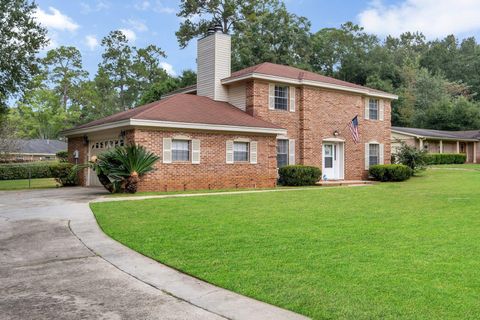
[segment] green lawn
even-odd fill
[[[97,203],[91,204],[100,225],[107,234],[137,251],[180,270],[225,288],[319,319],[471,319],[480,317],[480,172],[472,171],[435,169],[404,183],[385,183],[367,187],[347,188],[316,188],[309,190],[264,193]]]
[[[21,179],[19,180],[0,180],[0,190],[12,190],[29,189],[29,179]],[[31,183],[30,188],[34,189],[43,188],[52,188],[57,186],[57,184],[53,178],[42,178],[38,179],[31,179]]]

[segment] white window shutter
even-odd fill
[[[379,164],[384,164],[384,144],[379,144]]]
[[[295,140],[293,139],[289,139],[289,155],[288,164],[290,165],[294,165],[295,163]]]
[[[258,153],[257,150],[257,142],[255,141],[251,141],[250,144],[250,163],[253,164],[257,164]]]
[[[291,112],[295,112],[295,99],[296,88],[294,86],[290,86],[289,89],[289,111]]]
[[[365,143],[365,170],[368,170],[369,168],[369,143]]]
[[[364,117],[365,119],[369,119],[369,100],[370,100],[367,96],[365,99],[365,104]]]
[[[172,139],[170,138],[163,138],[163,163],[172,163]]]
[[[275,106],[275,84],[271,83],[269,85],[269,102],[268,106],[270,110],[274,110]]]
[[[382,121],[384,120],[384,101],[385,100],[381,99],[379,101],[379,120]]]
[[[233,156],[234,151],[233,148],[234,142],[230,140],[226,141],[226,163],[229,164],[233,164],[234,162],[234,154]]]
[[[191,141],[192,151],[192,164],[199,164],[200,162],[200,140],[196,139],[194,139]]]

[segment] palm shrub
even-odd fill
[[[145,174],[153,170],[153,165],[159,158],[153,153],[145,149],[143,146],[133,144],[131,145],[117,147],[99,155],[97,159],[94,159],[92,166],[96,172],[102,185],[111,192],[120,192],[133,193],[137,192],[139,178]]]

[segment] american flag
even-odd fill
[[[355,144],[359,143],[360,141],[359,137],[358,122],[358,116],[355,116],[350,122],[348,125],[349,128],[352,135],[353,140]]]

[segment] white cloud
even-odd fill
[[[85,43],[89,49],[93,51],[99,45],[99,41],[97,39],[95,35],[88,35],[86,36],[85,37]]]
[[[163,1],[159,0],[156,0],[153,4],[151,1],[145,0],[144,1],[138,2],[134,5],[134,8],[141,11],[145,11],[151,9],[156,12],[158,13],[162,13],[171,14],[176,13],[176,9],[171,7],[169,7],[163,4]]]
[[[172,76],[176,76],[177,74],[172,65],[164,61],[159,63],[161,64],[160,65],[167,73],[168,74]]]
[[[369,8],[360,13],[358,17],[360,25],[364,27],[366,31],[382,35],[393,35],[397,36],[402,33],[408,31],[420,31],[429,38],[443,37],[449,34],[455,34],[472,32],[480,29],[480,1],[476,0],[404,0],[402,3],[394,5],[384,5],[383,0],[375,0],[370,3]]]
[[[83,2],[79,3],[82,8],[81,12],[85,14],[89,14],[88,13],[101,11],[110,8],[110,3],[100,0],[93,5],[93,6],[87,3]]]
[[[136,34],[133,30],[129,29],[119,29],[126,37],[128,41],[135,42],[136,38]]]
[[[171,14],[176,13],[176,9],[174,8],[163,5],[162,1],[159,1],[157,0],[154,6],[154,9],[152,9],[156,12],[161,13]]]
[[[149,1],[144,1],[137,3],[134,5],[135,9],[143,11],[149,9],[151,5]]]
[[[127,24],[137,31],[142,32],[148,31],[148,28],[144,21],[132,19],[127,19],[129,20],[122,20],[122,22]]]
[[[79,25],[72,20],[71,18],[66,15],[62,14],[59,10],[53,7],[49,7],[50,14],[40,8],[38,8],[35,14],[36,17],[41,24],[50,29],[65,31],[74,31],[79,28]]]

